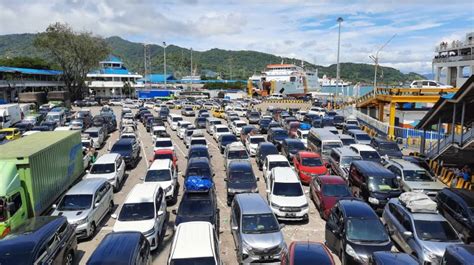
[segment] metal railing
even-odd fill
[[[463,148],[464,145],[474,140],[474,128],[472,128],[464,133],[463,134],[461,138],[461,134],[456,134],[455,133],[454,138],[452,134],[448,135],[444,135],[444,136],[439,143],[439,147],[437,143],[431,146],[432,147],[427,150],[427,153],[429,157],[433,157],[438,155],[442,153],[448,148],[453,145],[457,145],[459,148]],[[461,139],[462,137],[462,141],[461,143]]]

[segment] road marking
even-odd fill
[[[184,157],[186,157],[186,155],[179,146],[178,143],[175,143],[174,145],[183,156]]]
[[[218,197],[220,196],[216,196],[217,199],[219,204],[224,207],[227,207],[227,204],[224,204],[220,198]]]

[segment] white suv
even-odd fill
[[[256,154],[259,143],[264,142],[266,141],[265,137],[261,135],[250,135],[246,138],[245,143],[245,145],[250,155],[251,156],[255,156]]]
[[[179,121],[177,127],[177,134],[180,139],[182,139],[184,138],[184,134],[188,126],[193,125],[188,121],[186,121],[182,120],[184,121]]]
[[[114,191],[118,191],[122,182],[124,178],[125,172],[125,162],[120,154],[114,153],[108,153],[110,154],[105,154],[99,157],[91,167],[90,171],[86,171],[87,173],[86,178],[103,178],[108,180],[110,184],[114,187]]]
[[[155,140],[154,147],[154,151],[161,150],[173,150],[174,152],[174,146],[172,141],[171,138],[158,138]]]
[[[166,200],[171,202],[172,205],[176,203],[178,193],[177,170],[170,159],[154,160],[143,179],[145,183],[158,183],[164,189]]]
[[[297,175],[292,168],[286,167],[277,167],[272,169],[271,178],[266,184],[267,199],[271,209],[279,220],[302,220],[307,221],[309,217],[308,214],[308,203],[300,181]]]
[[[136,231],[140,232],[146,237],[150,244],[151,250],[156,250],[166,232],[166,224],[167,216],[165,195],[163,189],[157,184],[154,185],[150,183],[141,183],[135,185],[129,193],[118,215],[112,215],[112,217],[117,219],[113,228],[113,232],[128,231]]]
[[[213,138],[215,139],[216,143],[221,135],[232,133],[226,125],[219,124],[215,124],[213,130]]]
[[[174,264],[222,264],[219,257],[219,242],[212,224],[208,222],[198,221],[191,222],[187,222],[179,224],[176,230],[169,257],[168,262],[169,265]]]
[[[268,178],[270,177],[272,169],[276,167],[286,167],[291,168],[291,166],[288,160],[285,156],[281,155],[267,155],[263,164],[263,174],[265,182],[268,182]]]

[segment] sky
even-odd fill
[[[394,35],[393,39],[379,54],[379,63],[384,66],[394,67],[404,72],[432,73],[431,61],[434,55],[434,47],[442,41],[464,40],[466,32],[474,32],[474,0],[430,0],[394,0],[390,1],[338,0],[222,0],[218,1],[202,0],[55,0],[43,1],[21,0],[0,0],[0,34],[35,33],[44,31],[49,24],[59,21],[67,23],[78,31],[90,31],[103,37],[118,36],[134,42],[159,44],[163,42],[202,51],[214,48],[230,50],[252,50],[304,60],[321,65],[329,65],[337,62],[338,17],[342,17],[340,62],[371,63],[369,56],[375,54],[380,47]]]

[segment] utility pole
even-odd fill
[[[191,63],[190,67],[191,65],[190,72],[190,76],[193,76],[193,61],[192,63],[193,59],[193,52],[192,54],[193,50],[194,49],[190,48],[191,56]]]
[[[163,42],[164,59],[164,85],[166,89],[167,81],[166,66],[166,42]]]
[[[378,49],[375,55],[376,56],[370,55],[369,58],[373,60],[375,65],[373,66],[375,67],[374,74],[373,97],[376,97],[377,83],[377,74],[379,59],[379,54],[382,49],[391,42],[396,35],[395,33],[385,44]]]
[[[339,23],[338,30],[338,43],[337,56],[337,60],[336,79],[336,90],[334,104],[336,104],[337,100],[337,96],[339,88],[340,70],[340,44],[341,26],[342,21],[343,23],[343,19],[344,18],[340,17],[337,19],[338,25]]]

